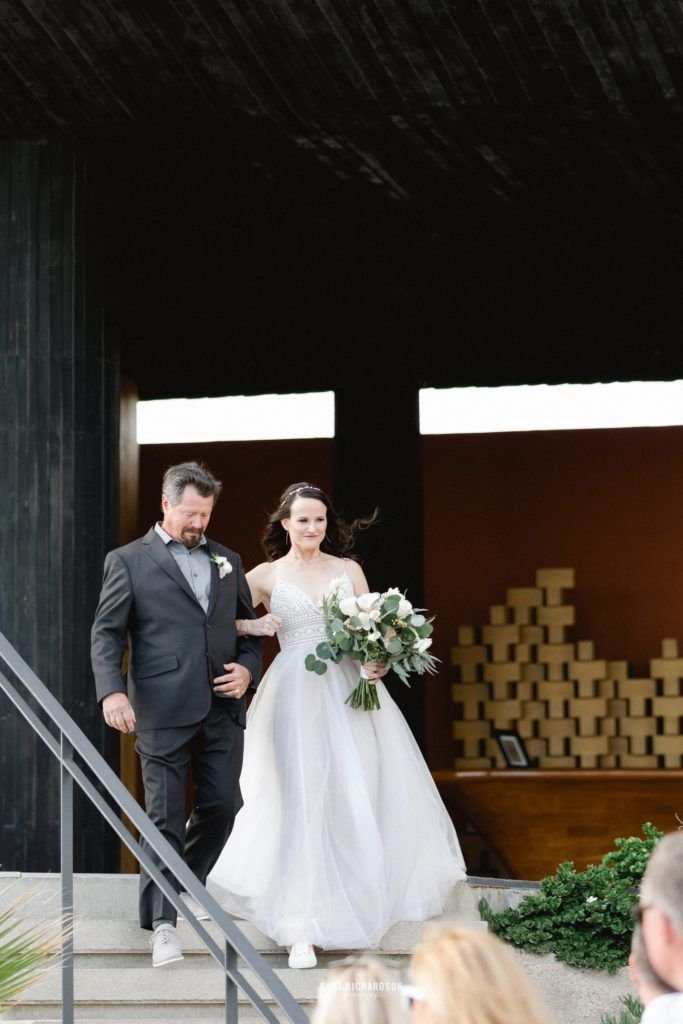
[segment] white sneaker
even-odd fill
[[[305,943],[296,943],[291,946],[289,957],[289,967],[299,969],[316,967],[317,961],[313,946]]]
[[[182,900],[189,913],[190,913],[198,920],[210,920],[210,916],[201,906],[194,897],[193,897],[188,893],[181,893]],[[177,920],[187,920],[180,911],[177,916]]]
[[[163,966],[184,959],[181,946],[174,926],[170,924],[163,924],[155,929],[150,941],[152,948],[152,962],[154,967]]]

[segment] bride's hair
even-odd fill
[[[307,482],[300,482],[288,486],[279,497],[277,507],[270,515],[262,539],[262,546],[270,562],[285,555],[288,549],[288,536],[281,524],[282,520],[290,518],[292,505],[297,498],[312,498],[320,501],[325,505],[327,520],[326,533],[320,548],[322,552],[339,557],[357,558],[352,553],[355,534],[359,529],[363,529],[378,520],[379,510],[376,508],[371,516],[347,522],[336,512],[329,497],[319,488]]]

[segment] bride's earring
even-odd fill
[[[285,530],[286,538],[286,542],[285,547],[289,546],[290,542],[290,538],[289,531],[287,530]]]

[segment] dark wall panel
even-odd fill
[[[0,464],[4,511],[0,521],[0,629],[96,744],[116,761],[115,747],[104,734],[95,702],[89,662],[89,630],[97,600],[103,555],[118,533],[117,460],[118,402],[118,352],[106,320],[106,291],[102,272],[99,200],[87,158],[63,143],[17,142],[0,146],[0,247],[9,257],[0,268],[0,428],[3,448]],[[59,775],[46,748],[4,697],[0,698],[0,777],[1,869],[39,870],[58,869]],[[103,825],[80,797],[77,804],[76,861],[98,871],[115,862],[116,850]]]

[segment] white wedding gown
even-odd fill
[[[272,591],[271,610],[282,622],[278,635],[281,650],[267,670],[249,707],[241,783],[244,805],[237,815],[233,831],[208,879],[221,889],[215,896],[231,915],[251,922],[282,946],[305,941],[324,949],[374,948],[391,925],[399,921],[421,921],[440,914],[453,884],[467,876],[457,834],[407,722],[381,679],[378,683],[379,711],[352,709],[343,702],[358,682],[359,664],[346,658],[339,665],[329,662],[325,676],[306,670],[303,660],[325,636],[321,611],[299,587],[280,579]],[[347,574],[342,575],[343,587],[350,596],[354,590]]]

